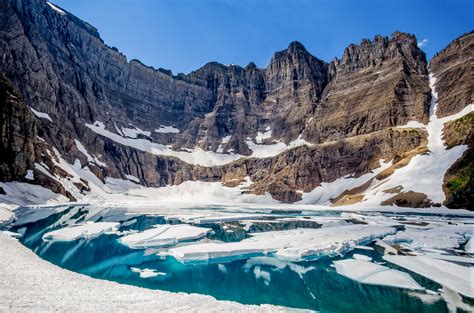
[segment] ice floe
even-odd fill
[[[221,243],[202,243],[172,248],[163,253],[169,255],[182,262],[206,262],[212,260],[218,260],[240,258],[245,258],[250,256],[267,255],[273,255],[282,260],[293,261],[301,261],[307,259],[316,259],[325,256],[331,257],[343,254],[353,249],[357,244],[366,242],[397,232],[394,228],[384,226],[353,225],[349,226],[332,227],[315,229],[297,229],[281,231],[275,231],[252,234],[251,238],[245,239],[239,242]]]
[[[150,229],[137,233],[125,236],[119,239],[119,242],[132,248],[143,248],[158,247],[174,245],[182,241],[195,240],[204,237],[210,230],[209,228],[197,227],[185,224],[171,225],[165,224],[163,225],[157,225]]]
[[[153,269],[147,269],[149,268],[142,269],[134,267],[129,268],[132,272],[139,273],[139,276],[142,278],[150,278],[160,276],[165,276],[168,274],[161,272],[159,272]]]
[[[71,241],[76,240],[82,238],[90,239],[98,236],[106,232],[113,232],[117,230],[119,223],[111,222],[87,222],[82,225],[62,228],[49,232],[45,233],[42,238],[47,241]]]
[[[353,258],[357,260],[368,261],[372,261],[372,258],[368,256],[360,254],[353,254]]]
[[[337,273],[357,282],[365,284],[378,285],[415,290],[422,290],[425,289],[421,286],[407,273],[392,269],[388,267],[373,263],[363,260],[347,259],[333,262],[335,266]]]
[[[465,267],[449,262],[424,256],[410,256],[388,255],[384,255],[384,260],[422,276],[423,276],[439,284],[470,298],[474,298],[473,278],[474,276],[474,267]]]
[[[472,264],[474,265],[474,258],[472,257],[466,257],[454,255],[439,254],[433,253],[425,253],[424,255],[431,258],[459,263]]]
[[[414,250],[418,250],[426,248],[442,249],[451,248],[457,248],[466,241],[464,234],[473,232],[473,225],[445,225],[443,226],[436,226],[429,229],[408,228],[393,235],[388,236],[384,238],[384,241],[402,245]]]

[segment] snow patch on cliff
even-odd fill
[[[30,108],[31,110],[37,117],[49,120],[50,122],[54,122],[53,121],[50,116],[46,113],[42,112],[40,112],[32,108]]]
[[[162,133],[172,133],[176,134],[180,132],[181,131],[177,128],[173,126],[165,126],[161,125],[158,129],[155,129],[155,132]]]
[[[79,140],[75,139],[75,142],[76,146],[81,153],[87,158],[88,162],[94,163],[98,165],[103,167],[107,167],[107,166],[104,162],[100,161],[97,157],[90,155],[90,154],[84,146]]]

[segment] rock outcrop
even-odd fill
[[[36,131],[35,118],[33,114],[8,82],[4,76],[0,75],[0,181],[14,181],[12,180],[23,181],[28,169],[33,169],[35,157],[34,145],[36,138]]]

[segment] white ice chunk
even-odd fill
[[[142,269],[134,267],[129,268],[132,272],[139,273],[139,276],[142,278],[150,278],[158,276],[166,276],[166,273],[155,271],[157,270],[151,269],[147,269],[149,268]]]
[[[163,225],[156,225],[154,228],[146,230],[142,232],[125,236],[119,239],[121,243],[130,247],[131,248],[142,249],[140,248],[158,247],[174,245],[181,241],[192,240],[198,239],[204,237],[210,229],[206,228],[192,226],[185,224],[171,225],[165,224]]]
[[[84,224],[79,226],[67,227],[52,231],[44,234],[42,238],[47,241],[71,241],[76,240],[82,238],[88,238],[88,239],[96,237],[106,232],[116,231],[120,223],[108,222],[88,222]]]
[[[470,298],[474,298],[473,278],[474,276],[474,267],[465,267],[449,262],[435,259],[424,256],[410,256],[386,255],[382,258],[387,261],[415,273],[425,277],[439,284]]]
[[[387,236],[384,241],[396,244],[401,244],[408,247],[413,250],[417,250],[429,248],[441,249],[458,248],[460,244],[464,242],[465,240],[464,234],[473,231],[473,225],[447,225],[445,226],[436,226],[430,229],[406,228],[406,230],[393,235]]]
[[[396,270],[377,264],[361,260],[347,259],[346,260],[334,261],[334,263],[337,273],[348,278],[364,284],[387,286],[415,290],[421,290],[425,289],[421,286],[407,273]]]
[[[425,256],[436,259],[454,262],[458,263],[473,264],[474,266],[474,258],[470,257],[465,257],[453,255],[440,254],[432,253],[426,253]]]
[[[368,261],[368,262],[372,261],[372,258],[368,256],[360,254],[355,254],[354,253],[353,258],[357,260]]]

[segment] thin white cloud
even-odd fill
[[[417,44],[417,45],[419,48],[423,48],[428,45],[429,41],[428,39],[424,39],[420,41]]]

